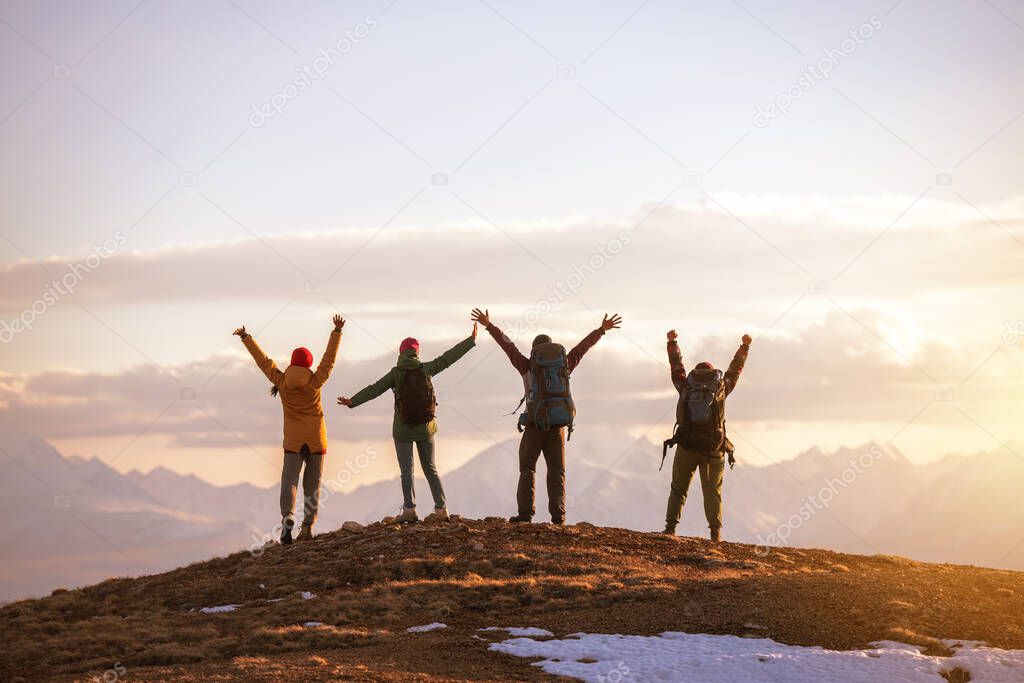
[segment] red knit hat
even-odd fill
[[[299,347],[293,351],[291,359],[291,365],[309,368],[313,365],[313,355],[307,348]]]
[[[401,342],[400,347],[400,353],[403,353],[408,350],[413,349],[418,355],[419,347],[419,343],[417,339],[410,337],[408,337]]]
[[[705,361],[705,362],[698,363],[695,367],[695,369],[700,369],[713,370],[714,366],[709,362]]]

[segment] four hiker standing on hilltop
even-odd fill
[[[393,437],[400,469],[403,503],[399,514],[386,520],[392,523],[418,522],[414,485],[414,447],[433,497],[434,509],[426,521],[448,521],[447,503],[435,460],[436,402],[432,378],[458,361],[476,344],[478,324],[485,327],[523,379],[524,391],[518,425],[520,433],[517,513],[509,522],[530,523],[535,515],[535,469],[541,454],[545,458],[549,512],[554,525],[566,523],[566,443],[571,437],[576,410],[570,389],[570,377],[584,355],[609,331],[622,326],[619,315],[605,315],[600,325],[569,351],[545,334],[535,336],[528,357],[491,321],[488,310],[473,309],[471,335],[432,361],[420,361],[418,340],[410,337],[401,342],[397,364],[378,380],[349,397],[338,397],[338,403],[352,409],[390,390],[394,393]],[[725,432],[725,400],[737,384],[753,340],[746,334],[728,369],[723,373],[706,361],[686,373],[675,330],[671,330],[667,345],[672,382],[679,394],[675,430],[664,446],[676,445],[664,533],[674,534],[694,473],[699,471],[711,539],[718,542],[722,523],[722,486],[726,457],[733,465],[733,447]],[[289,367],[282,373],[242,326],[235,331],[272,384],[271,393],[281,398],[284,415],[284,461],[281,490],[282,544],[291,543],[298,478],[303,465],[304,518],[298,540],[310,539],[319,504],[320,480],[327,443],[320,392],[333,368],[345,320],[334,315],[335,328],[318,368],[311,371],[313,356],[306,348],[296,348]]]

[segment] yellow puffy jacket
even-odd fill
[[[327,437],[321,398],[321,389],[329,377],[334,366],[342,332],[336,330],[331,333],[326,350],[316,370],[294,365],[282,372],[273,361],[262,350],[250,334],[241,339],[258,366],[274,386],[278,388],[283,410],[284,423],[283,432],[283,446],[285,451],[299,453],[305,445],[311,453],[327,453]]]

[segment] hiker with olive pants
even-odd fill
[[[726,458],[733,464],[733,447],[727,436],[725,426],[725,400],[733,391],[743,370],[752,340],[749,335],[743,335],[742,343],[724,374],[709,362],[701,362],[688,374],[685,369],[675,330],[667,332],[667,347],[672,382],[679,394],[674,435],[665,444],[666,450],[671,444],[676,446],[672,470],[672,482],[667,507],[664,534],[674,534],[695,472],[699,472],[706,516],[712,541],[719,542],[722,523],[722,487]]]
[[[435,359],[423,363],[419,358],[419,342],[410,336],[401,342],[399,358],[395,367],[377,381],[349,397],[338,397],[338,403],[351,409],[371,400],[391,389],[395,396],[393,426],[393,436],[400,468],[403,503],[400,513],[386,521],[397,523],[413,523],[418,521],[415,498],[413,449],[415,445],[425,477],[429,485],[434,503],[434,512],[425,521],[445,521],[449,519],[444,491],[436,466],[434,436],[437,432],[436,413],[436,397],[433,389],[432,378],[458,361],[475,345],[478,327],[474,324],[472,334]]]
[[[530,357],[523,355],[512,341],[490,320],[488,310],[473,309],[472,320],[483,325],[505,353],[523,380],[525,395],[519,405],[527,404],[519,419],[519,429],[522,434],[519,452],[520,475],[517,490],[518,514],[508,520],[513,523],[530,522],[535,512],[535,469],[542,453],[547,469],[547,489],[552,523],[559,525],[565,522],[565,443],[572,432],[575,408],[569,387],[569,377],[586,352],[595,345],[607,331],[620,327],[621,319],[618,315],[605,316],[600,326],[589,334],[568,353],[545,334],[538,335],[533,341]]]

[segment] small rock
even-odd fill
[[[354,533],[366,533],[366,527],[359,523],[354,521],[345,521],[341,527],[342,530],[347,532]]]
[[[484,550],[484,546],[481,542],[476,542],[472,544],[472,549],[476,551],[480,551]]]

